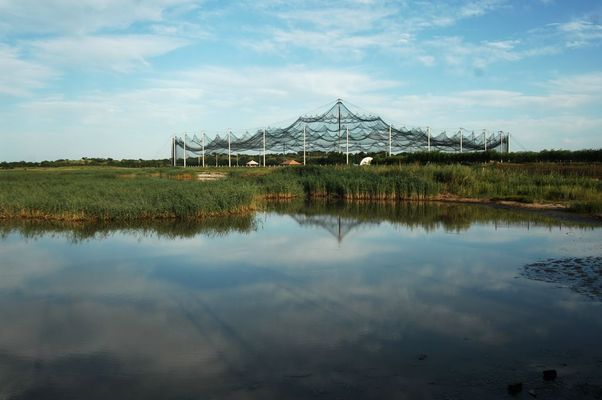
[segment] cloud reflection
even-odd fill
[[[138,236],[122,230],[98,240],[72,241],[67,237],[40,234],[30,242],[14,231],[5,235],[0,248],[0,321],[7,321],[0,330],[0,386],[0,398],[68,398],[87,393],[94,397],[133,398],[197,397],[238,398],[306,398],[326,393],[335,397],[364,398],[369,392],[382,398],[428,398],[445,392],[445,385],[428,385],[428,381],[445,382],[451,388],[453,379],[497,371],[500,380],[507,379],[510,369],[541,359],[541,344],[561,346],[554,354],[571,352],[570,338],[578,334],[580,346],[594,345],[602,331],[602,319],[590,303],[581,303],[570,309],[556,309],[556,300],[572,301],[571,294],[515,278],[519,265],[559,251],[557,244],[568,240],[562,231],[548,232],[545,226],[508,225],[502,232],[483,222],[449,235],[448,228],[435,224],[423,229],[389,220],[353,226],[341,243],[319,224],[302,224],[287,214],[264,214],[261,229],[174,239],[158,235]],[[583,230],[579,238],[585,247],[600,241],[599,230]],[[417,361],[418,353],[428,353],[428,362]],[[483,382],[475,391],[481,394],[490,387]],[[320,212],[311,214],[312,220],[320,219]],[[356,221],[365,221],[366,216],[355,215]]]

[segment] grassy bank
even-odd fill
[[[535,203],[554,204],[579,212],[594,214],[602,212],[602,182],[596,177],[589,176],[586,170],[591,170],[592,166],[581,164],[584,174],[555,172],[549,168],[508,168],[503,165],[492,164],[480,166],[442,165],[412,165],[362,168],[356,167],[320,167],[280,168],[269,174],[261,175],[260,181],[264,183],[269,182],[269,186],[264,185],[263,189],[268,191],[273,188],[280,190],[290,187],[291,193],[302,193],[311,198],[336,198],[350,200],[387,201],[394,200],[471,199],[479,200],[508,201],[531,204]],[[235,179],[241,179],[243,174],[238,172],[233,175],[242,175]]]
[[[191,218],[243,212],[252,208],[256,193],[255,185],[228,180],[202,183],[159,176],[155,170],[138,170],[133,174],[128,170],[97,168],[80,168],[78,169],[24,170],[3,171],[0,175],[0,216],[6,218],[13,217],[72,220],[92,219],[107,220],[124,220],[166,218]],[[174,174],[166,169],[165,175]]]
[[[593,214],[602,213],[602,182],[586,172],[592,169],[591,165],[571,166],[571,174],[560,168],[536,167],[527,165],[523,168],[494,164],[475,166],[447,165],[417,165],[357,167],[325,167],[313,166],[290,168],[240,168],[224,169],[206,168],[203,172],[224,172],[228,176],[222,180],[201,182],[194,180],[200,169],[126,169],[93,167],[41,169],[17,169],[0,171],[0,218],[29,218],[75,220],[124,220],[182,218],[198,218],[207,216],[242,213],[256,208],[263,199],[314,198],[344,199],[351,201],[385,201],[451,199],[466,199],[556,204],[578,212]]]

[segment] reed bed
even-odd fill
[[[602,182],[596,177],[577,171],[571,166],[571,174],[560,168],[509,168],[495,163],[476,166],[450,165],[422,165],[412,164],[396,166],[316,166],[250,169],[246,168],[166,169],[140,169],[90,168],[11,170],[0,171],[0,218],[26,218],[72,220],[125,220],[179,218],[199,218],[208,216],[243,213],[257,208],[266,199],[317,198],[340,199],[351,201],[382,201],[460,199],[477,201],[502,200],[519,202],[556,204],[580,213],[597,214],[602,213]],[[223,180],[198,182],[194,177],[200,172],[220,172],[228,175]]]
[[[577,210],[589,210],[596,211],[602,202],[602,183],[596,178],[589,177],[585,174],[568,174],[551,172],[547,169],[540,173],[529,170],[499,168],[495,165],[477,166],[447,165],[405,165],[395,166],[362,168],[358,167],[304,167],[280,169],[268,177],[298,181],[303,186],[304,192],[309,198],[329,197],[356,200],[419,200],[440,198],[447,196],[470,199],[493,200],[508,200],[527,203],[557,203],[572,207]]]
[[[33,171],[3,171],[0,177],[0,217],[7,218],[19,217],[43,219],[78,220],[94,219],[99,220],[118,220],[180,218],[194,218],[231,213],[240,213],[252,208],[256,189],[254,185],[237,183],[226,180],[218,182],[205,182],[201,185],[197,182],[162,178],[139,172],[133,176],[125,176],[126,172],[100,169]]]

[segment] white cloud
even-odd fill
[[[15,96],[22,96],[31,94],[35,90],[43,87],[47,85],[48,81],[54,78],[56,74],[53,70],[43,65],[33,62],[25,60],[21,57],[17,49],[4,45],[0,43],[0,94]]]
[[[63,157],[101,156],[117,158],[149,158],[168,157],[169,134],[205,131],[211,136],[231,128],[237,133],[266,126],[281,126],[319,105],[341,97],[381,116],[395,125],[425,126],[452,131],[460,127],[477,131],[482,129],[511,131],[523,145],[530,149],[551,148],[583,148],[599,142],[602,120],[591,115],[602,106],[601,91],[589,90],[588,81],[601,80],[598,74],[567,77],[533,85],[535,89],[545,87],[545,93],[531,94],[516,90],[487,89],[458,91],[444,94],[384,94],[391,90],[403,87],[403,82],[378,78],[362,71],[331,69],[314,69],[304,66],[278,68],[241,68],[206,67],[172,73],[154,81],[146,82],[148,86],[137,90],[88,94],[70,100],[62,96],[48,97],[24,102],[17,110],[5,111],[1,119],[9,121],[27,121],[17,139],[7,136],[1,159],[11,159],[11,153],[17,154],[21,141],[34,140],[49,154],[33,154],[30,159],[54,158],[50,154],[59,154]],[[65,149],[63,143],[70,143],[69,149]],[[37,135],[43,131],[43,139]],[[10,123],[4,128],[10,130]]]
[[[602,107],[602,77],[600,73],[575,75],[533,84],[533,88],[544,88],[543,93],[531,94],[519,91],[492,89],[468,90],[442,94],[415,94],[366,97],[362,102],[363,107],[373,110],[396,125],[423,126],[431,126],[436,131],[454,132],[460,127],[478,132],[482,129],[510,131],[522,146],[530,150],[537,150],[545,148],[565,148],[574,149],[600,147],[599,131],[602,131],[602,119],[597,111]],[[520,146],[514,145],[513,150],[521,150]]]
[[[479,105],[485,107],[515,108],[522,109],[526,107],[541,107],[545,109],[575,109],[591,103],[595,99],[587,95],[575,93],[569,94],[562,94],[552,93],[541,95],[528,95],[520,92],[503,90],[473,90],[460,92],[457,94],[465,101],[467,106],[472,107]]]
[[[498,62],[510,63],[536,57],[554,55],[572,48],[599,45],[602,38],[602,26],[590,17],[552,24],[515,35],[476,42],[461,36],[436,35],[443,29],[458,24],[465,19],[479,17],[510,6],[506,0],[483,0],[464,3],[437,2],[433,3],[402,3],[382,5],[361,6],[350,9],[336,2],[337,7],[319,8],[313,3],[308,6],[282,10],[275,6],[277,11],[268,8],[268,12],[283,23],[279,26],[272,24],[257,36],[243,40],[246,46],[262,52],[271,52],[285,57],[290,50],[306,49],[320,53],[336,60],[343,56],[354,61],[365,59],[370,52],[378,51],[382,54],[397,55],[403,64],[417,63],[427,66],[441,64],[457,74],[481,74],[485,69]]]
[[[276,52],[281,53],[302,48],[320,52],[331,58],[362,59],[369,49],[380,48],[389,48],[406,44],[411,39],[406,35],[397,35],[381,33],[377,34],[351,34],[347,32],[335,30],[325,31],[301,30],[292,30],[274,29],[270,35],[270,39],[257,41],[247,40],[243,42],[246,46],[261,51]]]
[[[426,51],[436,55],[435,58],[438,57],[455,72],[462,74],[468,73],[472,74],[474,69],[482,70],[498,62],[513,62],[546,54],[554,53],[559,50],[556,48],[532,48],[525,44],[519,40],[507,40],[485,41],[474,43],[465,41],[462,37],[454,36],[448,37],[439,37],[432,40],[424,41],[421,45]]]
[[[481,16],[500,7],[500,6],[504,4],[504,1],[496,0],[481,0],[477,1],[472,1],[465,5],[460,8],[457,14],[460,17],[466,18],[473,17]]]
[[[11,159],[18,156],[19,141],[37,140],[37,153],[29,155],[31,159],[45,159],[54,157],[46,154],[59,154],[63,157],[76,158],[95,155],[114,158],[167,157],[168,140],[170,134],[205,130],[211,135],[229,128],[240,130],[283,124],[320,104],[333,101],[338,97],[353,99],[378,97],[378,91],[396,87],[400,82],[375,78],[366,73],[333,69],[313,69],[302,66],[280,68],[248,68],[244,69],[213,67],[206,67],[164,75],[164,79],[147,82],[147,87],[130,91],[88,93],[74,98],[62,96],[48,96],[21,103],[19,107],[0,111],[0,118],[10,121],[4,128],[7,133],[12,131],[12,125],[19,131],[18,137],[8,134],[0,159]],[[67,149],[63,143],[70,143]]]
[[[418,61],[419,61],[426,66],[434,66],[436,63],[436,58],[430,55],[420,55],[417,57]]]
[[[395,9],[384,7],[375,7],[371,5],[368,7],[344,8],[323,8],[286,11],[275,14],[283,20],[289,23],[299,24],[303,26],[313,26],[322,31],[333,29],[343,32],[348,32],[368,31],[373,29],[380,23],[395,13]]]
[[[211,37],[210,31],[205,28],[193,23],[181,21],[176,22],[154,24],[150,26],[150,31],[154,34],[161,36],[171,36],[171,37],[189,40],[193,40],[206,39]]]
[[[477,42],[471,41],[461,36],[441,36],[434,39],[423,39],[417,38],[415,45],[420,47],[424,52],[442,60],[456,72],[460,72],[464,69],[469,68],[483,69],[497,62],[514,62],[536,57],[554,55],[569,51],[574,48],[597,47],[602,44],[602,26],[595,17],[587,16],[564,22],[553,23],[524,32],[520,36],[519,40],[517,34],[509,37]],[[494,2],[490,5],[481,4],[483,12],[503,5]],[[450,23],[456,22],[453,17]]]
[[[533,115],[542,115],[546,118],[552,116],[557,117],[559,113],[569,113],[574,116],[586,113],[586,109],[594,109],[602,104],[602,94],[575,90],[570,92],[555,90],[558,84],[554,81],[537,86],[549,88],[549,92],[535,95],[516,91],[493,89],[469,90],[440,95],[432,94],[392,96],[386,100],[382,99],[380,104],[375,104],[373,109],[387,109],[387,114],[399,121],[405,121],[419,125],[433,124],[433,119],[445,124],[441,128],[456,128],[460,126],[446,125],[454,121],[461,123],[462,118],[469,118],[474,120],[477,115],[492,112],[498,115],[508,115],[509,120],[518,114],[527,112]],[[486,128],[492,124],[472,126],[472,128]],[[478,121],[483,122],[483,118],[477,117]],[[580,77],[575,77],[574,81],[579,81]],[[497,128],[505,130],[504,125]]]
[[[415,36],[424,30],[455,25],[459,20],[480,16],[495,10],[504,5],[505,1],[491,0],[482,0],[460,5],[439,2],[435,3],[397,4],[362,4],[358,7],[350,8],[344,3],[335,3],[338,7],[317,8],[314,4],[310,6],[273,11],[271,9],[267,12],[278,19],[285,26],[276,28],[272,26],[260,32],[264,39],[247,39],[244,44],[259,51],[269,51],[281,53],[291,47],[310,49],[336,58],[342,55],[359,59],[365,57],[369,49],[381,49],[408,56],[414,56],[421,63],[428,66],[434,65],[433,55],[425,53],[422,47],[423,43],[414,41]]]
[[[533,82],[518,77],[518,69],[506,68],[510,63],[521,64],[533,76],[532,66],[518,61],[569,52],[572,47],[599,45],[601,29],[595,18],[584,16],[514,35],[460,36],[464,29],[447,31],[446,27],[508,7],[505,1],[440,2],[378,2],[359,0],[352,4],[337,0],[326,3],[314,0],[294,4],[278,0],[259,2],[241,0],[198,13],[199,3],[191,0],[151,0],[143,3],[133,0],[55,0],[47,2],[0,0],[0,33],[9,38],[0,43],[0,93],[13,96],[41,95],[35,99],[24,98],[0,110],[0,118],[6,122],[2,133],[11,145],[0,150],[18,153],[20,133],[36,141],[41,131],[59,158],[64,154],[56,138],[77,144],[75,156],[98,154],[115,157],[146,156],[140,144],[143,138],[157,142],[171,133],[195,129],[221,130],[279,124],[319,105],[341,97],[382,115],[397,124],[476,128],[489,127],[506,130],[513,120],[525,121],[529,135],[553,137],[557,144],[572,117],[581,136],[599,142],[592,132],[601,130],[595,109],[601,108],[602,77],[599,71],[577,76],[563,76],[564,63],[539,66],[543,76],[557,76],[553,81]],[[132,90],[107,90],[98,69],[130,74]],[[170,59],[168,73],[152,60],[190,44],[191,58]],[[70,86],[69,95],[62,86],[76,70],[94,89],[86,92]],[[125,131],[133,140],[116,151],[114,144]],[[200,65],[197,69],[175,70],[182,59],[188,65]],[[242,41],[246,46],[237,55],[230,52]],[[206,48],[198,39],[215,38]],[[248,47],[264,53],[258,59]],[[208,67],[203,56],[213,54]],[[439,88],[434,86],[447,78],[451,79]],[[134,74],[142,69],[144,79]],[[252,15],[239,14],[248,9]]]
[[[602,24],[592,20],[586,19],[577,19],[568,22],[557,24],[557,29],[564,35],[566,46],[570,48],[576,48],[590,46],[594,45],[599,46],[602,42]]]
[[[374,78],[368,74],[351,70],[331,69],[314,69],[303,66],[291,66],[282,68],[244,68],[240,69],[216,67],[207,67],[183,72],[179,78],[179,82],[168,81],[167,84],[172,85],[203,88],[211,98],[227,98],[232,101],[227,102],[228,107],[240,106],[244,104],[251,104],[272,98],[275,94],[281,99],[298,101],[299,97],[317,96],[325,100],[332,100],[338,97],[353,97],[363,94],[368,94],[399,86],[401,82],[390,80]]]
[[[462,20],[482,16],[498,9],[506,6],[507,1],[503,0],[476,0],[463,4],[456,2],[450,2],[440,1],[436,2],[402,3],[398,10],[400,15],[403,19],[403,25],[411,31],[417,31],[427,29],[437,29],[454,25]]]
[[[142,108],[141,115],[151,115],[181,122],[182,115],[200,109],[204,109],[203,114],[226,111],[239,108],[258,110],[263,106],[256,105],[265,102],[270,105],[286,102],[293,104],[305,100],[315,106],[316,97],[322,102],[333,100],[339,97],[356,97],[399,86],[401,82],[374,78],[368,74],[351,70],[343,71],[336,69],[313,69],[302,66],[279,68],[242,68],[205,67],[173,73],[168,77],[151,82],[152,86],[145,89],[102,95],[97,94],[74,100],[66,100],[61,97],[42,99],[29,103],[28,108],[39,107],[39,111],[50,116],[55,112],[59,114],[67,109],[72,110],[76,108],[84,110],[92,106],[92,114],[99,115],[100,121],[105,119],[97,107],[104,109],[105,113],[111,110],[121,110],[129,116],[137,108]],[[192,108],[187,108],[185,104],[190,104]]]
[[[103,36],[64,37],[51,39],[30,41],[26,44],[38,58],[54,65],[61,65],[66,68],[83,66],[101,69],[106,68],[124,72],[143,66],[147,66],[149,58],[161,55],[186,45],[187,41],[170,37],[153,35],[109,35]]]
[[[581,93],[594,94],[602,97],[602,71],[591,73],[567,76],[555,79],[548,83],[548,86],[553,90],[569,93]]]
[[[26,0],[1,0],[0,5],[0,31],[7,34],[20,33],[48,33],[71,34],[84,34],[106,29],[123,29],[139,21],[161,21],[167,9],[180,6],[187,6],[197,2],[190,0],[146,0],[142,2],[135,0],[56,0],[48,1]]]

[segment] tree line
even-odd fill
[[[523,152],[501,153],[495,151],[455,153],[434,151],[428,152],[412,152],[395,154],[390,156],[384,152],[374,153],[355,153],[349,155],[349,164],[358,164],[363,157],[373,157],[373,164],[386,165],[402,164],[407,163],[468,164],[494,162],[526,163],[545,162],[571,163],[588,162],[602,162],[602,149],[588,149],[586,150],[544,150],[537,152]],[[36,167],[96,166],[126,167],[130,168],[167,167],[172,166],[172,159],[131,159],[93,158],[85,157],[79,160],[60,159],[51,161],[32,162],[28,161],[0,162],[1,169]],[[340,165],[346,163],[346,154],[337,152],[307,152],[306,157],[307,164],[318,165]],[[266,162],[267,166],[276,166],[287,160],[293,159],[299,162],[304,161],[302,152],[282,154],[266,154]],[[233,166],[245,166],[251,159],[263,165],[263,156],[258,154],[253,155],[243,154],[232,154],[230,161]],[[205,166],[228,166],[228,154],[208,154],[205,158]],[[202,164],[202,160],[198,157],[188,157],[187,166],[198,166]],[[180,159],[178,165],[182,165],[184,160]]]

